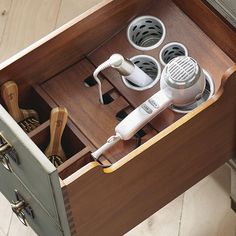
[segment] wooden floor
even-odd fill
[[[128,233],[126,236],[220,236],[236,236],[236,215],[230,208],[230,201],[229,197],[230,187],[230,172],[227,166],[222,167],[196,185],[138,226]],[[83,12],[95,4],[102,0],[7,0],[0,0],[0,63],[8,58],[56,28],[57,28],[77,15]],[[0,192],[0,236],[26,236],[35,235],[31,229],[24,226],[18,220],[12,213],[9,204]]]
[[[84,12],[92,6],[103,1],[101,0],[28,0],[0,0],[0,62],[3,61],[29,45],[70,20],[76,16]]]

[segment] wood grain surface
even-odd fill
[[[121,28],[129,19],[142,12],[149,6],[146,1],[138,0],[131,0],[127,2],[124,0],[118,0],[114,1],[106,0],[100,4],[92,8],[88,11],[62,27],[48,35],[18,54],[14,56],[0,65],[0,84],[8,80],[14,80],[18,81],[19,89],[25,92],[21,94],[27,99],[29,99],[28,95],[30,87],[32,84],[41,82],[46,80],[76,62],[82,59],[89,52],[93,50],[121,29]]]
[[[172,0],[194,21],[195,21],[198,26],[227,54],[231,57],[234,62],[236,62],[236,29],[231,25],[211,6],[205,1],[193,0],[190,5],[188,0]]]
[[[106,70],[103,72],[110,83],[107,83],[107,80],[103,80],[103,86],[104,94],[114,89],[120,93],[125,100],[120,97],[112,103],[102,107],[98,100],[98,94],[96,86],[86,89],[83,85],[82,81],[92,74],[94,68],[81,61],[43,84],[43,88],[53,99],[58,105],[66,106],[70,111],[73,121],[91,141],[97,148],[104,144],[108,138],[114,134],[114,128],[118,122],[115,118],[117,112],[129,106],[136,107],[153,94],[159,90],[159,86],[156,86],[151,89],[145,91],[139,92],[132,90],[126,87],[118,74],[111,69]],[[233,64],[232,60],[219,48],[171,1],[159,1],[149,10],[144,14],[158,16],[164,23],[167,30],[167,34],[163,45],[168,42],[173,41],[177,41],[186,45],[189,51],[189,55],[196,59],[200,65],[210,73],[215,83],[215,89],[218,90],[221,82],[221,76],[227,68]],[[126,36],[126,26],[123,30],[90,54],[88,57],[93,64],[98,65],[107,59],[113,53],[118,52],[129,58],[139,52],[128,43]],[[183,116],[172,111],[168,108],[149,123],[159,132]],[[132,140],[128,142],[121,142],[115,147],[105,154],[112,163],[118,160],[125,154],[135,148],[135,142]],[[159,53],[161,47],[144,53],[153,56],[158,60]],[[90,111],[102,111],[98,116],[94,117],[90,115]],[[154,132],[149,132],[147,137],[144,140],[153,136]],[[84,75],[82,73],[86,67],[89,68]],[[77,76],[81,73],[80,78]],[[94,135],[95,133],[100,135]]]
[[[0,3],[0,20],[1,18],[0,23],[0,43],[1,45],[3,35],[5,31],[6,27],[6,23],[8,18],[8,16],[11,5],[12,0],[1,0]],[[4,49],[4,53],[8,53],[5,51]],[[1,58],[0,60],[1,62]]]
[[[35,110],[31,109],[21,109],[19,106],[19,95],[18,88],[17,84],[13,81],[8,81],[2,85],[1,88],[1,97],[3,100],[6,106],[9,113],[14,119],[17,123],[25,122],[23,121],[28,119],[28,121],[33,118],[37,123],[34,124],[36,125],[30,124],[33,126],[29,129],[36,128],[39,124],[39,116],[37,112]]]
[[[73,216],[74,229],[78,235],[121,235],[145,219],[210,173],[235,155],[235,141],[236,97],[235,93],[236,81],[236,65],[226,72],[223,78],[223,82],[220,89],[214,97],[203,105],[179,120],[170,126],[140,147],[104,171],[95,163],[91,163],[64,180],[64,184],[63,191],[66,191],[69,198],[70,208],[70,212]]]
[[[69,119],[62,139],[62,144],[64,149],[65,149],[68,160],[64,163],[58,167],[59,176],[63,179],[74,172],[77,168],[87,164],[91,158],[87,158],[89,154],[97,149],[82,133],[71,121],[69,117]],[[40,149],[44,151],[49,141],[49,120],[48,120],[35,130],[28,134],[32,140],[33,139],[40,148]],[[38,85],[34,85],[33,88],[35,94],[40,97],[44,100],[48,107],[49,111],[54,108],[58,106],[48,94]],[[107,163],[106,159],[102,157],[101,162],[107,165],[111,163]],[[44,110],[39,110],[42,111]],[[70,118],[70,113],[69,116]]]
[[[0,52],[1,50],[0,58],[0,62],[8,58],[18,52],[19,50],[24,48],[46,35],[54,29],[56,24],[57,16],[60,5],[61,0],[53,0],[49,1],[41,0],[43,1],[20,0],[12,0],[12,4],[10,0],[8,3],[11,7],[9,12],[8,9],[10,8],[6,5],[4,9],[8,17],[6,23],[4,32],[0,46]]]
[[[58,27],[66,23],[70,20],[83,13],[90,8],[93,7],[102,2],[102,0],[95,0],[83,1],[79,1],[79,5],[78,2],[78,0],[62,0],[61,3],[61,5],[58,12],[58,16],[56,24],[56,27]]]
[[[16,83],[12,81],[8,81],[1,86],[1,96],[7,107],[7,109],[9,113],[17,123],[23,120],[24,118],[23,112],[20,110],[19,105],[18,97],[19,97],[18,91],[18,87]]]
[[[64,107],[56,107],[52,109],[50,117],[50,140],[49,144],[44,153],[47,157],[54,156],[58,156],[63,163],[67,160],[66,155],[62,147],[62,136],[66,125],[68,120],[68,112],[66,108]]]
[[[63,179],[62,189],[65,194],[65,204],[69,215],[68,219],[71,224],[72,233],[80,235],[121,235],[148,217],[232,157],[235,153],[235,137],[236,99],[235,95],[236,79],[235,67],[228,71],[225,75],[222,83],[222,74],[233,62],[206,34],[177,7],[171,1],[115,0],[117,1],[104,0],[92,9],[8,60],[0,65],[0,84],[8,80],[16,80],[19,85],[22,101],[32,103],[33,85],[41,84],[42,100],[38,102],[42,108],[46,100],[46,107],[51,104],[66,106],[71,115],[69,124],[66,128],[63,146],[72,158],[58,169]],[[156,131],[148,137],[146,143],[133,151],[134,140],[125,143],[121,143],[112,150],[114,156],[110,156],[110,162],[115,163],[109,168],[103,169],[89,159],[90,151],[104,143],[109,136],[113,134],[114,128],[118,122],[115,116],[119,110],[128,107],[132,109],[152,94],[158,87],[139,94],[125,88],[114,72],[108,71],[104,73],[105,77],[111,81],[104,80],[104,91],[110,92],[115,91],[115,100],[105,107],[101,107],[96,96],[97,87],[86,88],[82,81],[90,75],[95,68],[90,64],[98,65],[114,52],[121,52],[128,57],[143,53],[130,47],[125,36],[125,32],[128,21],[140,14],[152,14],[162,19],[167,28],[167,36],[164,43],[171,41],[180,41],[186,45],[190,55],[197,59],[202,66],[209,71],[216,83],[217,95],[197,109],[183,117],[155,136]],[[33,1],[25,0],[22,5],[15,0],[11,0],[23,10],[32,8],[31,16],[26,23],[32,26],[34,20],[39,20],[43,14],[47,14],[54,19],[54,6],[58,5],[56,0],[46,3],[51,6],[52,16],[42,7],[43,1],[32,7]],[[48,120],[29,135],[41,149],[45,148],[49,140],[49,124]],[[165,117],[155,121],[164,128],[175,121],[175,117],[171,111],[165,111]],[[147,53],[157,58],[160,48]],[[11,19],[19,19],[19,13],[15,13],[12,7]],[[9,37],[13,37],[11,33],[6,32],[1,44]],[[50,109],[47,108],[45,119],[48,119]],[[12,20],[4,24],[14,27]],[[17,40],[11,39],[12,45],[17,44]],[[83,58],[89,53],[89,61]],[[39,16],[32,13],[37,9]],[[223,84],[227,80],[226,84],[223,92]],[[118,151],[120,156],[115,156]],[[82,139],[87,140],[85,144]]]
[[[22,50],[28,46],[32,43],[38,40],[49,33],[53,30],[59,27],[98,4],[102,2],[102,0],[95,0],[85,1],[81,0],[77,1],[73,0],[54,0],[49,2],[40,0],[29,1],[25,0],[18,1],[8,0],[0,0],[0,46],[2,41],[2,36],[4,39],[4,48],[1,47],[0,62],[1,62],[12,56],[14,54]],[[11,40],[6,40],[8,36],[12,36]],[[13,24],[9,22],[16,22]],[[15,34],[17,28],[17,35]]]
[[[116,115],[119,111],[129,106],[129,104],[122,96],[118,96],[113,102],[105,105],[101,104],[97,96],[97,86],[89,87],[89,88],[84,85],[84,80],[92,75],[95,68],[86,60],[79,62],[50,80],[46,82],[41,86],[44,90],[59,106],[63,106],[67,108],[72,120],[76,125],[92,143],[97,148],[106,142],[107,139],[115,133],[114,129],[118,122]],[[113,148],[106,155],[111,162],[115,162],[136,147],[136,139],[132,139],[128,141],[119,143]],[[103,79],[103,90],[105,94],[114,91],[114,87],[110,83]],[[148,137],[143,137],[142,142],[143,142],[157,133],[153,130],[149,132]]]

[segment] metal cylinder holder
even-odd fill
[[[205,76],[206,82],[205,88],[203,93],[201,97],[200,97],[193,103],[189,105],[183,106],[181,107],[173,105],[170,108],[174,111],[180,113],[187,113],[191,111],[197,107],[201,104],[209,99],[214,95],[215,91],[215,85],[213,80],[206,70],[203,69],[203,72]]]
[[[166,34],[166,30],[164,25],[162,21],[159,19],[155,17],[151,16],[142,16],[133,20],[128,27],[127,32],[127,36],[128,40],[132,46],[139,50],[148,51],[146,50],[151,50],[157,47],[162,43],[164,39]]]
[[[122,75],[122,79],[125,85],[130,88],[134,90],[141,91],[148,89],[154,86],[160,79],[161,72],[161,68],[160,65],[156,59],[150,56],[144,55],[138,55],[131,58],[130,59],[131,61],[143,71],[152,78],[153,82],[152,82],[146,86],[142,87],[140,87],[134,84],[128,80],[123,76]]]
[[[173,42],[166,44],[161,50],[159,56],[160,61],[163,66],[164,66],[174,58],[180,56],[188,56],[188,51],[186,47],[182,44],[177,42]]]

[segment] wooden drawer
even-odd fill
[[[13,146],[19,162],[14,162],[14,156],[8,156],[11,173],[0,165],[0,178],[7,180],[1,183],[1,191],[11,202],[15,188],[27,199],[38,217],[34,220],[26,219],[39,235],[120,235],[125,233],[189,188],[235,155],[236,85],[236,68],[233,62],[235,58],[228,52],[236,33],[222,21],[203,2],[193,1],[190,7],[186,7],[185,1],[116,0],[112,1],[104,1],[1,64],[0,69],[0,84],[11,79],[19,85],[20,103],[21,107],[35,109],[39,112],[41,125],[27,135],[11,117],[4,108],[0,105],[0,134]],[[85,86],[85,82],[91,80],[94,69],[113,53],[117,52],[127,57],[142,54],[152,56],[159,61],[159,52],[163,45],[172,41],[182,42],[188,49],[189,55],[196,59],[214,80],[216,92],[213,97],[186,115],[178,114],[170,109],[165,110],[142,129],[141,145],[137,145],[135,138],[128,141],[121,141],[101,158],[101,164],[91,158],[91,153],[103,144],[114,132],[114,128],[119,122],[117,115],[121,110],[129,111],[138,106],[149,97],[159,90],[159,86],[140,92],[128,89],[113,70],[106,70],[103,74],[103,91],[110,101],[108,105],[102,105],[98,99],[97,85]],[[127,24],[138,15],[152,15],[162,19],[167,31],[166,37],[162,45],[151,51],[141,52],[131,46],[126,37]],[[69,119],[61,142],[69,159],[56,169],[43,153],[49,141],[49,111],[56,106],[65,106],[69,113]],[[216,45],[220,39],[213,28],[205,34],[206,27],[201,22],[195,22],[197,18],[193,12],[191,19],[182,12],[181,7],[189,15],[193,9],[203,10],[208,13],[210,18],[220,22],[221,31],[228,35],[229,40],[220,47]]]

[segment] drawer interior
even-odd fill
[[[26,88],[20,84],[20,94],[25,94],[20,97],[20,106],[25,109],[27,108],[34,109],[40,114],[40,121],[41,125],[29,133],[29,137],[35,142],[43,152],[48,145],[50,134],[49,120],[51,108],[58,106],[65,106],[69,113],[69,119],[64,133],[62,139],[62,145],[64,149],[68,160],[58,167],[60,177],[64,179],[83,166],[92,161],[90,153],[105,143],[108,138],[114,134],[114,128],[124,117],[148,98],[159,90],[159,83],[152,88],[147,90],[137,92],[126,87],[122,81],[119,74],[112,69],[103,70],[102,79],[103,97],[107,104],[103,105],[99,102],[97,85],[94,81],[92,74],[96,67],[107,59],[114,53],[119,53],[126,57],[130,58],[136,55],[146,55],[154,57],[158,62],[161,48],[166,44],[170,42],[179,42],[185,45],[188,50],[188,54],[199,62],[199,63],[210,75],[214,82],[216,91],[219,89],[224,71],[231,66],[232,62],[230,58],[191,20],[171,1],[159,0],[161,1],[153,1],[149,7],[139,11],[138,15],[151,15],[157,17],[162,20],[166,28],[166,36],[163,43],[156,49],[148,51],[139,51],[132,46],[127,39],[127,27],[129,22],[126,22],[120,26],[117,33],[113,35],[108,35],[98,47],[88,51],[82,58],[80,58],[51,76],[47,76],[43,79],[34,82]],[[128,141],[121,141],[102,156],[101,161],[105,166],[116,162],[176,121],[185,115],[178,113],[170,109],[166,109],[136,134],[133,138]],[[95,41],[97,35],[93,35]],[[88,33],[87,37],[92,36]],[[131,14],[131,18],[135,17]]]

